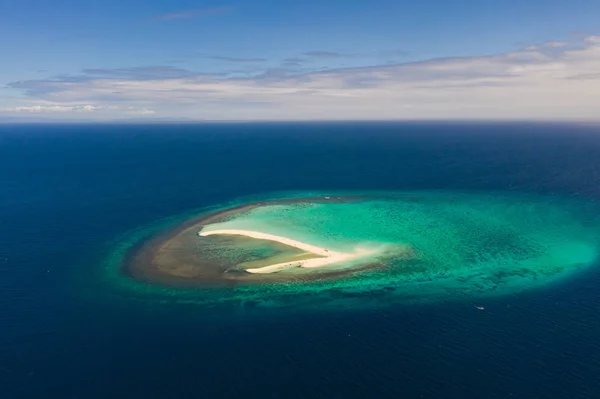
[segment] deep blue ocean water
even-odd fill
[[[107,125],[0,125],[0,398],[351,398],[600,398],[600,268],[596,267],[544,288],[485,300],[485,311],[477,311],[472,300],[327,312],[246,311],[226,308],[216,313],[193,304],[184,304],[119,292],[97,280],[103,257],[121,234],[160,219],[245,196],[283,190],[467,190],[531,192],[542,195],[573,195],[600,202],[600,127],[590,126],[529,124],[315,123],[311,124],[242,124],[125,126]]]

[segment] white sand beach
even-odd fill
[[[200,236],[221,235],[240,235],[253,238],[278,242],[293,247],[321,256],[320,258],[295,261],[280,263],[259,268],[246,269],[248,273],[265,274],[277,272],[292,267],[313,268],[317,268],[352,259],[367,255],[375,251],[359,250],[353,253],[345,253],[331,250],[284,237],[255,231],[247,230],[223,229],[224,230],[202,231],[198,233]]]

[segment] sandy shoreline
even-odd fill
[[[295,281],[319,280],[344,277],[350,270],[331,268],[317,268],[313,273],[308,270],[312,263],[305,263],[305,268],[297,268],[299,273],[253,273],[240,270],[236,271],[233,264],[224,264],[204,256],[203,249],[198,250],[199,238],[198,232],[209,225],[224,221],[237,214],[249,211],[256,207],[281,204],[331,202],[349,202],[362,201],[366,197],[322,197],[311,197],[269,200],[243,204],[202,214],[160,231],[133,246],[126,254],[122,268],[122,272],[129,277],[141,282],[176,287],[235,287],[239,285],[249,285]],[[212,238],[221,241],[254,240],[250,237],[221,235]],[[362,270],[381,266],[375,263],[370,263],[353,270]],[[284,251],[289,246],[273,240],[271,245],[278,246]],[[316,260],[324,258],[314,253],[315,257],[308,260]],[[296,251],[305,251],[300,249],[291,247]]]
[[[353,253],[346,253],[334,251],[295,240],[284,237],[250,230],[223,229],[219,230],[199,231],[198,236],[227,235],[238,235],[263,240],[273,241],[277,242],[312,253],[321,257],[314,259],[308,259],[279,263],[258,268],[245,269],[246,272],[256,274],[266,274],[278,272],[292,267],[311,268],[317,268],[353,259],[362,256],[375,253],[372,251],[359,250]]]

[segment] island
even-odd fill
[[[360,249],[353,253],[345,253],[331,250],[284,237],[253,231],[235,230],[224,230],[200,231],[199,236],[224,235],[239,235],[261,240],[273,241],[302,250],[310,254],[314,254],[315,258],[306,258],[298,260],[294,260],[256,268],[251,268],[245,269],[248,273],[258,274],[275,273],[292,267],[313,268],[322,267],[358,258],[375,253],[375,251],[363,250]]]
[[[188,287],[199,286],[205,287],[234,286],[249,284],[319,280],[335,278],[382,266],[376,256],[391,255],[407,258],[416,257],[415,251],[408,244],[386,245],[375,243],[370,246],[359,245],[349,251],[341,251],[263,231],[240,229],[213,229],[220,224],[250,214],[254,209],[284,206],[300,206],[310,204],[349,204],[366,200],[359,197],[338,197],[324,196],[264,201],[247,204],[202,215],[173,227],[132,248],[127,258],[124,269],[126,274],[135,279],[151,283]],[[270,230],[263,225],[263,230]]]

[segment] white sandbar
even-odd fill
[[[316,246],[299,241],[280,236],[255,231],[231,229],[222,229],[224,230],[202,231],[198,233],[200,236],[221,235],[240,235],[253,238],[278,242],[293,247],[321,256],[321,258],[303,260],[280,263],[259,268],[245,269],[250,273],[264,274],[277,272],[291,267],[316,268],[348,260],[372,253],[374,251],[358,250],[353,253],[346,253],[329,250],[325,248]]]

